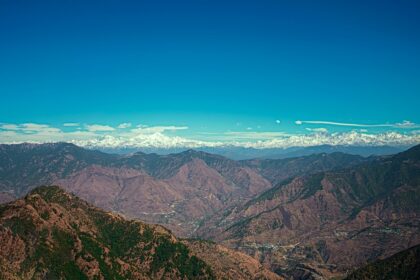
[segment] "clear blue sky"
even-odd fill
[[[134,124],[189,126],[179,133],[190,136],[198,132],[220,132],[241,130],[293,132],[303,128],[295,124],[296,120],[339,122],[357,124],[394,124],[407,120],[413,123],[420,123],[420,1],[230,1],[42,1],[0,0],[0,123],[7,124],[35,123],[58,127],[65,122],[116,126],[124,121]],[[333,126],[338,131],[347,127]]]

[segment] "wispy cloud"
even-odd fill
[[[148,134],[155,133],[162,133],[166,131],[171,131],[186,130],[189,128],[186,126],[155,126],[149,127],[144,125],[140,125],[136,127],[138,128],[131,129],[131,132],[136,133]]]
[[[18,130],[20,129],[18,125],[14,124],[1,124],[0,127],[0,129],[9,130]]]
[[[401,123],[398,123],[394,124],[398,127],[403,128],[416,128],[420,127],[420,125],[419,125],[407,120],[405,120]]]
[[[63,123],[63,126],[66,127],[76,127],[80,126],[80,123],[70,122],[66,123]]]
[[[319,120],[313,121],[305,121],[297,120],[294,124],[300,125],[307,124],[328,125],[336,126],[355,127],[373,127],[371,128],[378,127],[376,128],[382,127],[403,128],[411,129],[414,128],[420,127],[420,125],[414,123],[410,121],[404,120],[403,122],[399,123],[395,123],[391,124],[387,123],[383,124],[371,124],[349,123],[340,122],[324,121],[317,121]]]
[[[57,132],[61,131],[60,129],[44,124],[28,123],[25,123],[21,124],[1,124],[0,129],[5,130],[14,131],[18,131],[27,133],[46,132]]]
[[[324,128],[306,128],[307,131],[309,131],[323,133],[327,133],[328,131],[328,129]]]
[[[118,125],[119,130],[120,129],[123,129],[128,128],[132,126],[132,124],[128,122],[124,123],[122,123]]]
[[[244,132],[240,131],[232,131],[230,132],[226,132],[222,135],[226,136],[222,138],[226,139],[237,140],[241,139],[250,140],[259,140],[257,139],[263,140],[270,139],[278,137],[283,137],[289,134],[282,132],[269,132],[271,131],[266,132],[248,131]]]
[[[86,125],[86,129],[91,132],[104,131],[114,131],[115,129],[113,127],[106,125],[92,124],[94,125]]]
[[[25,123],[21,125],[20,126],[23,131],[37,132],[52,131],[56,131],[56,132],[60,131],[60,129],[52,127],[48,125],[44,124],[29,123]]]

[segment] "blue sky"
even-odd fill
[[[123,145],[130,143],[181,145],[211,145],[218,143],[244,143],[258,147],[319,144],[325,143],[358,144],[402,144],[419,142],[420,104],[420,1],[106,1],[34,1],[2,0],[0,4],[0,82],[0,142],[43,141],[75,141],[80,144]],[[255,141],[272,141],[256,145]],[[64,126],[65,122],[79,125]]]

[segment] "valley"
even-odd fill
[[[175,154],[164,155],[137,153],[125,155],[117,155],[88,150],[66,143],[38,145],[25,144],[15,145],[0,145],[0,189],[4,202],[24,196],[39,185],[57,185],[100,208],[120,214],[129,219],[138,219],[147,223],[162,225],[170,230],[176,237],[206,239],[219,243],[211,248],[222,246],[240,251],[254,258],[266,268],[287,279],[327,279],[344,275],[372,260],[381,259],[420,243],[420,145],[396,155],[364,158],[360,156],[337,153],[325,153],[285,159],[259,159],[236,161],[217,155],[191,150]],[[205,246],[197,242],[194,246],[204,250]],[[218,258],[210,258],[211,263]],[[207,255],[200,255],[205,260]]]

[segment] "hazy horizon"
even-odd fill
[[[4,1],[0,4],[1,74],[0,90],[3,101],[0,107],[0,143],[39,143],[64,141],[87,147],[110,148],[148,148],[167,149],[229,146],[261,149],[315,146],[319,145],[392,146],[408,146],[420,143],[419,79],[420,73],[419,1],[380,1],[322,2],[244,1],[239,2],[219,1],[152,1],[121,2],[117,1],[38,1],[34,2]]]

